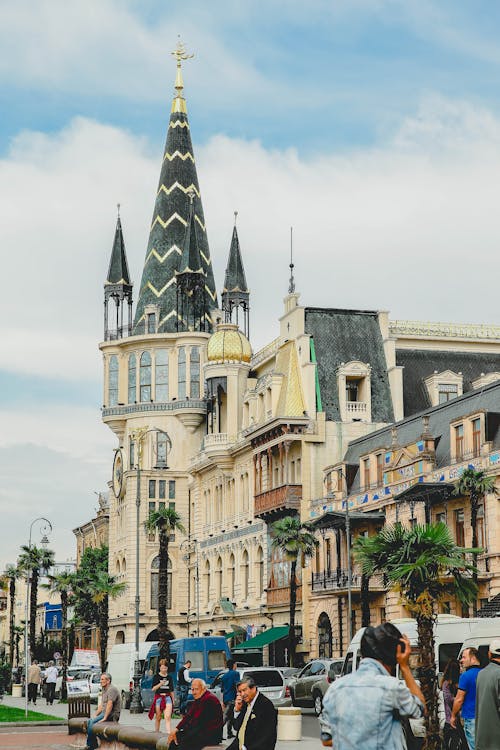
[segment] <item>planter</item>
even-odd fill
[[[22,697],[22,684],[13,684],[12,687],[12,697]]]

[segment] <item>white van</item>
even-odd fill
[[[495,638],[500,638],[500,616],[493,618],[475,618],[479,620],[464,641],[460,650],[460,655],[465,648],[473,647],[479,650],[481,666],[486,666],[488,663],[488,651],[489,643]]]
[[[129,708],[133,686],[133,680],[135,665],[135,643],[125,643],[123,644],[115,644],[109,653],[106,671],[110,673],[112,677],[112,684],[120,691],[122,700],[122,707]],[[153,643],[151,642],[139,642],[139,650],[140,672],[142,675],[144,661]]]
[[[438,672],[443,672],[448,660],[457,658],[463,642],[471,633],[476,625],[481,622],[481,618],[462,618],[451,615],[438,615],[435,631],[435,656]],[[412,648],[412,654],[410,662],[410,666],[418,664],[418,639],[417,624],[415,620],[410,618],[400,618],[391,621],[401,632],[409,637]],[[361,659],[360,647],[361,641],[365,628],[361,628],[355,634],[348,648],[342,669],[342,676],[356,670]]]

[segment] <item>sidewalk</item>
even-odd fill
[[[0,747],[19,750],[68,750],[72,744],[71,738],[67,732],[67,728],[63,726],[34,726],[31,722],[30,726],[0,726]],[[318,750],[322,747],[319,737],[319,726],[315,716],[309,712],[302,717],[302,740],[298,742],[289,742],[277,741],[276,750]],[[122,709],[120,723],[133,726],[139,726],[150,732],[154,729],[154,723],[148,719],[147,713],[139,714],[130,714],[130,710]],[[47,706],[44,699],[40,697],[35,708],[29,705],[29,709],[54,716],[63,720],[67,719],[67,705],[55,702],[52,706]],[[2,703],[7,706],[11,706],[23,709],[25,705],[24,698],[13,698],[5,694]],[[174,727],[179,720],[174,719],[172,723]],[[95,711],[95,703],[90,710]]]

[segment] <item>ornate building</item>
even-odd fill
[[[143,523],[150,511],[168,503],[182,516],[188,535],[175,534],[170,543],[171,597],[168,622],[174,637],[195,633],[225,633],[238,642],[245,631],[267,628],[266,645],[277,641],[271,659],[285,660],[283,632],[288,619],[289,566],[269,545],[269,525],[286,513],[299,513],[304,520],[318,514],[332,488],[323,479],[343,460],[349,444],[425,408],[468,392],[486,374],[500,372],[500,331],[491,328],[390,321],[387,312],[301,307],[292,273],[276,338],[253,355],[249,341],[251,301],[235,222],[219,311],[183,88],[180,63],[186,54],[178,48],[175,91],[135,317],[121,221],[119,217],[105,289],[105,336],[100,346],[104,364],[103,420],[117,436],[109,526],[110,572],[129,585],[126,592],[111,605],[110,643],[134,640],[136,544],[139,548],[141,640],[156,637],[158,540],[145,534]],[[327,611],[319,618],[309,565],[302,572],[298,618],[303,656],[317,655],[319,641],[328,639]],[[350,487],[352,468],[345,466],[345,477]]]

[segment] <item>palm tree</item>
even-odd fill
[[[158,583],[158,622],[160,658],[167,659],[167,665],[170,655],[167,608],[168,598],[168,549],[171,534],[178,530],[182,535],[186,533],[179,514],[172,508],[162,508],[151,512],[144,525],[147,532],[151,534],[159,531],[159,560]]]
[[[49,583],[45,586],[51,593],[59,595],[61,601],[62,621],[61,643],[62,659],[62,678],[61,697],[64,701],[67,696],[67,686],[66,682],[67,678],[68,654],[68,635],[67,631],[68,621],[68,604],[70,600],[73,588],[74,575],[67,572],[63,572],[59,574],[49,576]]]
[[[29,634],[29,643],[30,653],[33,654],[35,649],[36,615],[38,595],[38,582],[41,571],[48,571],[54,564],[54,552],[51,550],[34,546],[23,545],[21,548],[21,554],[18,560],[18,566],[26,575],[28,580],[31,574],[30,605]]]
[[[290,618],[289,633],[289,663],[293,668],[295,661],[296,642],[295,623],[296,602],[297,594],[297,579],[296,575],[297,563],[300,558],[304,561],[312,556],[319,542],[314,535],[312,526],[306,522],[302,523],[298,516],[287,516],[273,523],[271,527],[272,541],[272,547],[281,550],[285,557],[290,563],[290,605],[289,614]]]
[[[472,468],[467,468],[462,473],[456,485],[454,494],[469,497],[471,512],[470,521],[472,532],[472,547],[474,548],[473,557],[473,580],[478,585],[477,556],[479,551],[478,548],[477,521],[479,506],[485,495],[493,490],[495,485],[495,479],[486,475],[483,470],[476,470]],[[474,598],[473,605],[473,611],[474,617],[477,613],[477,598]]]
[[[110,575],[107,571],[99,571],[97,575],[89,584],[92,602],[97,606],[97,625],[99,629],[99,643],[101,670],[104,672],[106,663],[106,656],[109,626],[109,598],[114,599],[121,595],[126,589],[126,583],[117,583],[114,577]]]
[[[425,718],[427,739],[426,750],[438,750],[440,743],[435,655],[434,626],[437,615],[437,603],[445,597],[455,596],[466,605],[475,596],[477,588],[470,575],[473,566],[466,562],[466,554],[472,551],[457,546],[448,528],[444,523],[421,525],[408,529],[399,524],[387,526],[374,536],[357,538],[353,546],[355,556],[362,566],[363,572],[368,575],[378,572],[384,573],[392,587],[398,591],[404,604],[416,619],[421,653],[420,675],[421,687],[427,704],[427,714]]]
[[[12,667],[14,658],[14,638],[15,616],[15,605],[16,581],[20,576],[19,568],[13,565],[8,565],[5,570],[5,577],[8,581],[9,591],[9,661]]]

